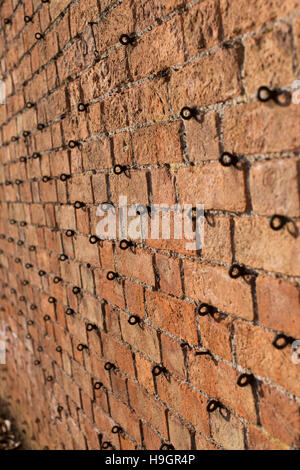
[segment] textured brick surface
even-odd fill
[[[0,321],[5,320],[7,339],[7,365],[0,365],[0,399],[7,400],[23,431],[26,444],[31,449],[101,449],[105,441],[120,450],[157,449],[166,443],[183,450],[254,449],[277,450],[300,449],[300,368],[291,341],[300,338],[299,150],[300,0],[52,0],[47,3],[36,0],[1,0],[0,5],[0,78],[6,85],[6,103],[0,105]],[[126,196],[128,204],[146,204],[148,222],[155,211],[151,204],[204,204],[204,240],[200,250],[186,248],[187,239],[176,239],[172,215],[170,238],[138,238],[135,245],[122,251],[118,239],[89,243],[89,237],[97,234],[98,204],[110,201],[118,214],[119,196]],[[284,106],[256,99],[260,85],[292,92],[291,104]],[[218,159],[223,152],[233,152],[241,161],[235,166],[223,167]],[[243,264],[247,274],[233,280],[228,273],[233,263]],[[270,221],[275,214],[287,217],[282,230],[271,230]],[[290,344],[278,350],[272,344],[278,334],[287,336]],[[214,314],[202,316],[197,308],[204,302],[214,307]],[[242,373],[252,374],[253,381],[243,388],[237,384]],[[195,109],[192,119],[184,120],[180,113],[185,106]],[[219,400],[221,407],[210,414],[206,408],[210,400]],[[121,34],[129,34],[135,41],[125,46],[119,40]],[[114,165],[126,165],[126,172],[116,176]],[[118,275],[113,281],[106,279],[110,270]],[[24,23],[24,15],[33,15],[33,22]],[[112,427],[120,426],[123,433],[113,434]],[[154,366],[163,368],[157,377],[153,372]],[[79,143],[74,149],[69,146],[70,139]],[[84,204],[79,210],[74,207],[76,200]],[[87,105],[80,113],[79,104]],[[39,41],[34,34],[44,34]]]

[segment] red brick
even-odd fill
[[[177,114],[184,106],[197,107],[202,107],[231,99],[241,94],[240,71],[241,51],[239,47],[220,50],[209,56],[205,56],[198,61],[188,65],[171,75],[170,86],[173,108]]]
[[[142,286],[131,281],[126,280],[125,283],[126,300],[129,311],[133,314],[135,314],[143,318],[145,317],[144,296],[144,290]]]
[[[271,0],[265,1],[261,0],[257,1],[237,0],[221,0],[220,7],[223,21],[225,38],[235,37],[256,29],[260,26],[273,20],[278,16],[282,16],[299,7],[299,0],[292,0],[289,2],[283,3],[279,0]]]
[[[194,344],[198,343],[195,308],[193,305],[183,301],[177,300],[159,292],[154,292],[150,290],[146,292],[146,303],[150,321],[157,327],[163,330],[171,333]]]
[[[155,256],[155,260],[158,273],[159,279],[160,288],[164,291],[175,296],[180,297],[182,296],[182,291],[180,269],[180,265],[179,260],[162,254],[158,254]]]
[[[252,201],[253,209],[257,214],[264,215],[282,214],[293,217],[299,215],[300,209],[299,202],[297,196],[298,190],[297,161],[293,160],[279,160],[271,161],[256,162],[251,168],[250,179],[250,186],[252,197]]]
[[[246,201],[244,177],[243,171],[224,167],[218,163],[197,167],[184,167],[179,169],[177,179],[180,204],[192,204],[194,207],[197,204],[203,204],[206,211],[210,209],[236,211],[244,211],[246,208]]]
[[[178,63],[183,62],[184,58],[183,37],[181,22],[179,17],[174,17],[168,22],[156,27],[141,38],[130,52],[130,57],[131,71],[134,79],[136,80],[148,75],[152,74]],[[169,48],[169,44],[172,44],[172,48]]]
[[[298,403],[285,395],[280,391],[263,384],[262,383],[259,391],[259,395],[261,419],[262,426],[275,437],[279,439],[286,444],[298,449],[299,443],[300,428],[299,415],[299,403]],[[277,425],[280,419],[280,426]]]
[[[219,158],[220,154],[218,128],[218,118],[216,114],[211,112],[200,115],[197,119],[188,120],[185,124],[187,139],[187,148],[190,161],[194,162],[198,162],[206,160],[215,160]]]
[[[145,358],[142,354],[136,352],[135,357],[135,362],[137,373],[137,378],[140,384],[149,392],[153,394],[155,393],[153,376],[152,372],[153,364]]]
[[[111,415],[114,420],[118,422],[121,427],[138,442],[142,441],[141,440],[140,432],[139,421],[135,413],[131,411],[129,407],[125,405],[114,397],[111,393],[109,396],[110,409]]]
[[[235,340],[237,360],[240,365],[245,368],[250,369],[255,373],[268,378],[272,381],[280,385],[291,393],[299,394],[299,367],[292,362],[292,355],[293,351],[290,345],[282,350],[278,350],[272,345],[275,335],[265,331],[260,327],[238,321],[235,327]]]
[[[226,364],[218,361],[215,362],[209,355],[195,355],[193,351],[189,351],[189,370],[191,383],[201,391],[217,399],[224,405],[234,410],[250,422],[255,423],[257,418],[256,415],[255,401],[251,385],[242,388],[237,385],[237,380],[241,373],[233,369]]]
[[[155,362],[160,362],[160,353],[157,332],[146,324],[142,324],[130,325],[128,321],[129,316],[121,311],[120,313],[120,320],[122,335],[123,339],[132,346],[136,349],[141,351],[148,356]]]
[[[164,204],[171,205],[175,204],[176,200],[175,187],[175,178],[171,171],[167,168],[159,168],[151,170],[152,195],[152,204]]]
[[[246,87],[246,91],[250,94],[255,93],[258,89],[263,84],[271,88],[280,88],[285,86],[285,84],[293,82],[294,77],[293,66],[293,57],[292,34],[291,27],[285,23],[281,23],[279,27],[275,28],[268,32],[258,34],[249,38],[244,41],[245,49],[245,55],[244,70]]]
[[[191,450],[191,435],[188,428],[177,418],[173,415],[169,414],[168,417],[169,433],[170,437],[170,441],[175,448],[179,450]]]
[[[184,353],[180,342],[175,340],[171,337],[162,333],[160,339],[161,339],[162,355],[163,363],[168,371],[184,379],[185,379],[187,374],[185,364],[184,357]]]
[[[125,251],[118,248],[117,251],[117,261],[118,271],[120,274],[133,279],[136,279],[148,285],[153,286],[155,285],[155,279],[154,275],[152,255],[142,249],[137,248],[134,253],[130,250]]]
[[[222,267],[214,267],[208,264],[186,260],[184,266],[185,290],[187,297],[203,302],[208,303],[226,312],[249,320],[253,320],[253,309],[251,291],[250,286],[243,280],[229,278],[228,270]]]
[[[185,40],[187,49],[190,56],[194,55],[206,48],[209,48],[217,44],[221,38],[221,19],[218,4],[211,0],[207,0],[200,5],[196,5],[183,15]]]
[[[257,297],[259,321],[260,323],[268,328],[281,331],[293,337],[300,338],[300,328],[297,322],[297,313],[299,310],[299,287],[292,283],[282,279],[276,279],[265,276],[260,276],[257,280]],[[282,314],[284,311],[284,317]]]
[[[226,415],[226,418],[222,415],[220,410],[216,410],[212,415],[211,420],[212,435],[215,441],[221,445],[224,449],[229,450],[244,450],[245,446],[244,441],[244,427],[242,421],[230,413],[228,418]]]
[[[300,111],[299,106],[291,104],[289,107],[281,107],[276,105],[253,102],[252,103],[239,105],[224,111],[223,130],[223,138],[226,151],[233,152],[239,155],[287,151],[299,148],[300,143],[299,136],[295,129],[294,123],[299,119]],[[284,134],[285,138],[281,139]]]
[[[159,376],[157,379],[158,393],[163,402],[168,403],[168,406],[193,425],[200,431],[208,435],[209,433],[209,420],[206,408],[207,399],[198,392],[187,385],[179,382],[172,377],[168,381],[164,376]]]
[[[171,163],[182,162],[181,138],[182,134],[182,126],[181,122],[175,122],[162,125],[163,124],[156,124],[152,126],[142,128],[136,131],[133,135],[133,140],[137,162],[142,165],[161,163]]]
[[[232,259],[231,238],[231,223],[230,218],[224,217],[220,217],[212,215],[207,215],[204,220],[204,239],[201,250],[201,253],[204,259],[217,261],[225,263],[230,263]]]
[[[248,429],[248,446],[249,450],[288,450],[288,446],[275,439],[269,434],[259,427],[249,426]]]
[[[102,332],[101,335],[103,350],[103,355],[111,362],[127,374],[133,377],[135,376],[133,360],[132,355],[130,348],[126,345],[116,340],[112,337]]]
[[[235,235],[235,243],[236,257],[238,262],[246,264],[253,267],[298,276],[299,274],[299,244],[297,238],[295,238],[286,230],[275,231],[270,228],[270,220],[262,218],[254,218],[246,217],[239,220],[236,218]],[[273,255],[277,253],[277,256]]]
[[[167,427],[164,407],[153,397],[143,391],[139,385],[132,382],[128,380],[128,387],[130,403],[133,408],[139,416],[143,418],[147,421],[151,423],[163,436],[167,436]]]

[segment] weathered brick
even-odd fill
[[[219,409],[212,414],[211,421],[212,434],[215,441],[223,446],[224,449],[229,450],[244,450],[245,446],[244,441],[244,427],[242,421],[230,413],[224,417]]]
[[[250,179],[250,187],[252,198],[253,209],[257,214],[264,215],[282,214],[290,216],[298,216],[300,209],[297,194],[297,185],[298,181],[297,166],[297,161],[293,160],[278,160],[274,161],[264,161],[255,163],[251,168]]]
[[[270,223],[268,219],[246,217],[236,221],[235,230],[235,248],[237,261],[256,268],[274,271],[292,275],[299,275],[299,245],[298,238],[293,237],[287,230],[274,231],[270,227]],[[294,229],[292,225],[291,230]]]
[[[224,144],[226,151],[233,152],[239,155],[296,150],[300,144],[299,136],[296,131],[294,123],[299,119],[300,111],[300,107],[292,104],[288,107],[282,107],[271,104],[252,102],[252,103],[239,105],[224,111],[223,130],[223,134]],[[284,139],[281,138],[284,134]]]
[[[281,350],[276,349],[272,344],[275,336],[271,333],[265,331],[259,327],[239,321],[235,327],[235,339],[237,359],[238,363],[243,367],[250,369],[255,373],[268,378],[272,381],[280,385],[292,393],[299,394],[299,367],[292,362],[292,347],[288,345],[285,349]]]
[[[173,108],[177,114],[184,106],[195,107],[202,107],[235,98],[241,94],[240,66],[241,56],[241,51],[239,47],[220,50],[209,56],[205,56],[196,62],[188,65],[171,75],[170,86]]]
[[[268,32],[259,34],[244,40],[245,50],[244,73],[245,77],[246,89],[249,94],[255,93],[262,84],[272,88],[277,88],[284,87],[286,83],[291,83],[294,77],[293,68],[293,57],[292,34],[290,26],[282,22],[278,28],[275,28]]]
[[[243,280],[230,278],[227,269],[210,265],[205,263],[197,262],[186,260],[184,263],[184,276],[185,290],[187,297],[213,305],[223,311],[249,320],[253,320],[253,310],[251,290],[250,286]]]
[[[179,200],[181,204],[192,204],[194,208],[198,204],[203,204],[205,210],[212,209],[221,209],[231,211],[244,211],[246,208],[246,201],[244,175],[243,171],[229,168],[225,168],[218,163],[212,163],[204,166],[196,167],[184,167],[179,169],[177,177],[178,190],[179,194]]]
[[[198,340],[197,333],[195,309],[193,305],[183,301],[177,300],[159,292],[147,290],[146,293],[146,303],[150,321],[157,327],[165,331],[168,331],[173,334],[194,344],[197,344]]]

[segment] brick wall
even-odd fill
[[[293,359],[292,339],[300,339],[299,300],[299,189],[300,107],[293,87],[300,76],[300,0],[207,0],[190,2],[182,0],[1,0],[0,65],[6,88],[6,105],[0,105],[0,202],[1,319],[5,320],[8,339],[7,366],[0,366],[0,397],[10,403],[29,448],[72,449],[99,449],[113,446],[118,449],[159,449],[163,443],[179,449],[277,449],[300,448],[300,365]],[[95,234],[97,205],[105,201],[118,202],[119,195],[127,195],[129,203],[201,203],[205,205],[205,241],[201,251],[188,251],[182,239],[138,241],[134,249],[120,250],[118,240],[89,243],[89,236]],[[259,86],[286,90],[279,98],[294,97],[288,106],[257,100]],[[239,159],[238,165],[222,166],[218,157],[228,151]],[[269,223],[275,213],[286,217],[281,230],[272,230]],[[231,278],[228,271],[234,262],[244,267],[241,277]],[[188,120],[181,117],[182,107],[197,108],[197,114]],[[121,45],[118,38],[123,34],[136,36],[133,44]],[[273,344],[277,334],[283,334],[286,347],[278,350]],[[201,302],[214,307],[207,316],[198,314]],[[127,165],[127,174],[114,175],[113,165]],[[241,388],[237,382],[244,373],[249,384]],[[106,277],[108,270],[119,274],[112,282]],[[207,405],[215,399],[216,411],[208,412]],[[69,140],[79,141],[81,146],[69,149]],[[85,203],[83,208],[74,208],[76,200]],[[127,321],[131,315],[138,317],[133,325]],[[62,174],[71,175],[65,182],[59,178]],[[80,113],[78,103],[86,105]]]

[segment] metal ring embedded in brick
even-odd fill
[[[186,106],[187,107],[183,107],[180,112],[180,116],[185,120],[189,120],[195,116],[195,109],[191,108]]]
[[[34,107],[34,103],[30,102],[27,102],[25,106],[26,106],[27,109],[30,109]]]
[[[21,240],[18,240],[17,245],[19,246],[23,246],[24,244],[25,243]]]
[[[174,450],[175,448],[172,444],[164,443],[160,446],[160,450]]]
[[[32,252],[36,251],[36,247],[33,245],[32,244],[29,248],[29,251]]]
[[[276,214],[272,216],[270,220],[270,226],[272,229],[272,230],[276,231],[280,230],[285,226],[289,219],[285,216]]]
[[[44,315],[43,319],[45,320],[43,321],[50,321],[51,317],[48,315]]]
[[[152,373],[154,376],[158,376],[162,373],[165,373],[166,372],[166,368],[163,366],[157,365],[152,368]]]
[[[90,244],[95,244],[99,241],[101,240],[97,237],[98,236],[92,235],[89,237],[89,240]]]
[[[27,222],[25,221],[21,221],[20,224],[21,227],[23,227],[27,226]]]
[[[253,374],[249,374],[245,373],[243,374],[242,374],[238,377],[237,384],[240,387],[244,387],[248,385],[253,383],[255,379]]]
[[[86,325],[86,330],[90,332],[97,329],[97,326],[93,324],[90,323]]]
[[[31,304],[30,307],[31,310],[36,310],[37,309],[37,305],[33,304]]]
[[[30,269],[34,267],[33,266],[31,263],[26,263],[25,266],[26,269]]]
[[[266,86],[260,86],[257,92],[257,97],[259,101],[264,102],[268,101],[271,99],[273,99],[273,94],[274,92]]]
[[[48,382],[52,382],[53,381],[53,377],[52,376],[48,376],[47,379]]]
[[[15,258],[15,263],[20,264],[21,263],[21,259],[19,258]]]
[[[41,130],[40,131],[44,129],[45,129],[46,125],[42,123],[38,123],[37,128],[37,130]]]
[[[16,220],[15,219],[11,219],[10,222],[11,225],[15,225],[16,224]]]
[[[72,289],[73,294],[77,295],[78,294],[81,292],[81,288],[77,286],[74,286]]]
[[[25,18],[24,19],[25,23],[28,23],[33,21],[33,17],[27,15],[23,17]]]
[[[56,301],[57,300],[53,297],[49,297],[48,300],[48,301],[50,304],[54,304]]]
[[[50,3],[50,0],[42,0],[42,3]]]
[[[21,157],[20,157],[19,161],[23,163],[25,163],[27,159],[27,157],[23,156]]]
[[[24,139],[25,138],[27,137],[32,133],[29,131],[24,131],[23,134]]]
[[[35,366],[37,366],[41,364],[41,361],[37,360],[35,360],[34,363]]]
[[[135,40],[135,38],[133,37],[131,37],[127,34],[122,34],[119,38],[119,42],[123,45],[127,45],[132,44]]]
[[[215,400],[210,400],[212,401],[208,401],[210,402],[208,403],[206,408],[209,413],[213,412],[217,409],[222,407],[221,403]]]
[[[288,344],[291,344],[294,340],[294,339],[290,337],[283,334],[278,334],[274,339],[272,343],[272,344],[276,349],[281,350],[285,348]]]
[[[245,269],[244,267],[236,263],[232,265],[229,270],[229,274],[231,278],[236,279],[244,275],[245,273]]]
[[[227,167],[232,166],[236,166],[237,162],[238,163],[238,157],[228,152],[223,152],[220,157],[219,160],[222,166]]]
[[[22,180],[18,179],[16,179],[15,182],[16,185],[20,185],[24,182]]]
[[[77,209],[79,209],[85,207],[85,203],[84,203],[80,201],[76,201],[74,204],[74,208]]]
[[[98,390],[102,388],[103,387],[103,383],[101,382],[95,382],[93,388],[96,390]]]
[[[39,270],[38,275],[41,277],[47,274],[46,273],[44,270],[43,270]]]
[[[109,448],[113,448],[113,446],[110,442],[106,441],[104,441],[101,446],[101,449],[105,449],[104,450]]]
[[[80,143],[80,142],[74,140],[70,140],[68,143],[68,147],[71,149],[73,149],[77,147],[79,147]]]
[[[32,326],[34,323],[34,321],[32,320],[28,320],[27,323],[27,325]]]
[[[121,174],[127,170],[127,166],[126,165],[122,165],[118,164],[114,166],[113,171],[116,175],[120,175]]]
[[[27,333],[29,334],[26,334],[26,338],[29,339],[33,338],[32,337],[31,334]]]
[[[120,241],[119,248],[122,250],[126,250],[130,247],[134,245],[132,241],[129,241],[125,239],[124,239]]]
[[[10,243],[13,243],[14,242],[14,238],[10,237],[9,237],[7,241]]]
[[[35,152],[34,154],[33,152],[32,158],[35,159],[42,157],[41,156],[41,154],[37,152]]]
[[[60,175],[60,179],[63,183],[64,182],[71,178],[71,175],[66,174],[62,174]]]
[[[70,316],[73,315],[75,313],[73,309],[71,308],[67,308],[65,312],[67,316],[68,315]]]
[[[134,325],[140,323],[141,321],[140,317],[139,317],[135,315],[131,315],[128,319],[128,323],[131,325]]]
[[[29,284],[29,281],[27,280],[23,280],[22,282],[22,286],[25,286]]]
[[[6,187],[7,186],[14,184],[10,181],[8,180],[7,180],[5,182]]]
[[[111,281],[117,278],[118,276],[118,274],[112,271],[109,271],[106,276],[107,280]]]
[[[74,231],[69,229],[69,230],[66,231],[66,235],[67,237],[71,237],[74,236],[75,232]]]
[[[37,351],[42,352],[43,352],[43,347],[42,346],[38,346]]]
[[[113,426],[111,430],[112,433],[115,434],[122,433],[123,431],[123,429],[119,426]]]
[[[104,369],[108,371],[109,371],[116,368],[116,367],[113,363],[109,362],[106,362],[104,366]]]
[[[214,313],[216,311],[216,307],[213,306],[209,304],[205,303],[201,303],[197,308],[196,312],[201,316],[206,316],[206,315]]]
[[[85,345],[80,343],[80,344],[77,345],[77,350],[81,352],[85,349],[88,349],[87,345]]]
[[[66,261],[68,258],[68,256],[64,254],[62,254],[59,256],[59,260],[62,261]]]
[[[6,238],[5,234],[0,234],[0,239],[2,239],[2,240]]]
[[[13,142],[17,142],[19,139],[19,137],[17,136],[12,136],[11,141]]]
[[[44,35],[43,34],[38,32],[38,33],[35,34],[35,38],[38,40],[40,40],[44,39]]]
[[[12,288],[10,290],[11,294],[15,294],[16,293],[16,289]]]
[[[54,276],[53,283],[57,284],[61,282],[62,280],[60,277],[56,276],[55,278]]]
[[[9,18],[5,18],[4,20],[4,24],[6,24],[7,25],[12,23],[12,20]]]
[[[88,104],[80,103],[79,103],[77,107],[78,111],[81,112],[85,112],[88,108]]]
[[[43,176],[42,179],[43,182],[45,183],[49,182],[52,178],[48,176]]]

